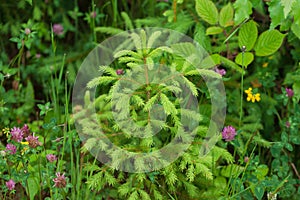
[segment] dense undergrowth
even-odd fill
[[[238,0],[234,1],[186,0],[160,1],[122,0],[100,1],[21,0],[17,2],[1,2],[0,11],[0,117],[0,199],[202,199],[300,199],[299,153],[300,137],[300,62],[300,0]],[[109,38],[114,41],[113,62],[95,66],[94,71],[80,71],[84,61],[97,45]],[[72,90],[79,84],[77,74],[88,77],[80,92]],[[165,151],[157,151],[174,141],[174,147]],[[148,162],[166,157],[156,165],[148,167]],[[136,131],[144,137],[132,135]],[[139,155],[150,155],[143,160]],[[186,35],[187,41],[179,38]],[[121,149],[111,148],[113,144]],[[174,151],[181,155],[176,158]]]

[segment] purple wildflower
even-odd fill
[[[41,145],[41,143],[38,139],[38,136],[30,135],[24,139],[26,139],[26,140],[29,144],[28,145],[32,148],[36,148],[36,147]]]
[[[32,32],[31,31],[29,28],[25,28],[25,34],[28,35]]]
[[[21,128],[22,134],[23,132],[23,137],[27,137],[30,133],[30,130],[27,124],[23,124],[25,125]]]
[[[247,155],[244,159],[244,161],[246,164],[249,160],[249,157]]]
[[[222,76],[224,76],[226,74],[226,70],[224,69],[215,68],[214,71]]]
[[[122,75],[123,73],[123,69],[117,69],[116,71],[117,75]]]
[[[294,94],[293,90],[289,88],[285,88],[286,92],[288,97],[291,98]]]
[[[226,141],[232,141],[234,138],[236,134],[236,132],[235,128],[231,126],[227,126],[226,128],[225,126],[222,132],[222,138]]]
[[[95,11],[93,12],[91,12],[90,15],[91,18],[96,18],[97,14]]]
[[[12,136],[11,139],[17,142],[21,142],[23,139],[23,133],[21,129],[19,128],[13,127],[15,128],[12,128],[10,132]]]
[[[34,56],[38,59],[42,56],[40,55],[42,54],[38,53]]]
[[[10,154],[15,154],[17,149],[16,150],[16,146],[12,144],[10,144],[10,143],[6,145],[6,151],[10,151]]]
[[[62,35],[63,33],[63,26],[60,24],[54,24],[53,26],[53,30],[54,34],[58,35]]]
[[[286,127],[286,128],[290,128],[291,125],[289,121],[286,121],[286,125],[285,123]]]
[[[11,178],[10,180],[6,182],[6,185],[9,190],[13,190],[15,187],[15,183]]]
[[[54,186],[55,187],[60,188],[64,188],[66,185],[66,177],[63,175],[65,174],[64,172],[61,176],[60,172],[57,172],[56,174],[56,178],[53,179],[54,183],[55,183]]]
[[[49,162],[53,162],[57,160],[57,157],[56,156],[52,154],[48,154],[47,156],[46,154],[46,157]]]

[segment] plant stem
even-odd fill
[[[242,50],[242,68],[241,83],[241,87],[240,102],[240,113],[239,124],[239,128],[241,128],[242,119],[243,115],[243,92],[244,88],[243,90],[244,78],[244,57],[245,49],[243,45]]]

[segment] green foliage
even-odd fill
[[[228,2],[206,0],[186,1],[182,0],[166,1],[77,1],[71,2],[22,0],[15,3],[5,2],[0,7],[1,48],[0,61],[0,199],[175,199],[288,199],[295,200],[300,198],[299,182],[300,108],[300,55],[300,2],[296,0],[239,0]],[[81,62],[97,43],[106,39],[108,35],[116,35],[130,29],[130,41],[121,42],[119,48],[134,46],[135,50],[116,50],[113,55],[115,59],[109,66],[100,66],[95,71],[85,72],[79,70]],[[189,146],[177,144],[174,150],[185,149],[184,154],[164,168],[153,167],[153,171],[136,173],[119,171],[123,163],[131,163],[130,158],[135,158],[133,165],[140,171],[147,163],[147,159],[159,158],[161,154],[157,151],[173,141],[189,141],[192,137],[182,134],[192,126],[191,134],[194,138]],[[225,126],[234,126],[237,134],[232,141],[222,140],[221,132],[213,139],[218,143],[212,148],[207,147],[206,134],[210,128],[219,133],[214,124],[224,123],[210,104],[217,95],[226,96],[227,101]],[[187,41],[181,42],[168,46],[156,46],[164,32],[156,31],[149,35],[147,31],[134,32],[133,28],[159,27],[177,31],[194,39],[202,49]],[[77,75],[81,76],[85,73],[103,74],[88,81],[83,99],[84,106],[74,105],[71,113],[72,88]],[[42,145],[35,148],[28,147],[24,136],[21,143],[12,139],[11,128],[26,123],[30,126],[31,134],[35,133]],[[97,161],[89,152],[97,148],[104,152],[110,147],[101,137],[109,139],[119,149],[108,154],[98,154],[112,163],[112,168]],[[214,85],[219,79],[224,82],[226,94],[209,90],[205,80],[211,80]],[[63,188],[54,187],[56,172],[65,172],[67,185]],[[254,94],[260,94],[260,101],[249,102],[244,91],[251,87]],[[5,183],[12,178],[16,183],[16,190],[9,190]],[[199,107],[186,108],[191,97],[199,102]],[[7,142],[17,147],[15,154],[11,154],[6,148]],[[152,155],[144,159],[133,157],[131,153],[139,153]],[[60,34],[54,29],[53,24],[62,24],[63,30]],[[49,154],[57,155],[57,161],[51,162],[45,157]],[[83,138],[78,137],[74,124],[84,132]],[[169,34],[165,42],[181,40]],[[143,133],[144,138],[131,134],[138,130]],[[177,78],[170,76],[168,80],[161,77],[176,73]],[[208,154],[199,157],[200,149]],[[100,125],[102,133],[96,132]],[[120,150],[128,150],[128,155]]]
[[[228,3],[226,6],[222,7],[221,11],[220,12],[219,18],[219,22],[222,27],[225,27],[232,26],[234,22],[233,23],[234,10],[231,3]]]
[[[252,5],[251,1],[247,0],[237,0],[233,5],[233,6],[235,9],[235,14],[234,18],[235,24],[239,24],[244,20],[249,18],[252,13]]]
[[[285,35],[276,30],[270,30],[262,33],[259,37],[257,43],[255,47],[256,55],[259,56],[267,56],[272,54],[276,52],[280,47],[282,45],[283,39]]]
[[[246,53],[240,53],[236,56],[235,61],[238,64],[242,66],[243,66],[247,67],[250,63],[251,64],[254,59],[254,55],[253,54],[249,52],[244,52]]]
[[[239,46],[241,49],[244,45],[246,49],[246,51],[251,51],[254,46],[255,43],[258,36],[258,32],[256,23],[252,20],[242,25],[239,31],[238,42],[239,40]]]

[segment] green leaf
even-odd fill
[[[293,151],[293,147],[290,143],[286,143],[285,145],[286,149],[290,151],[291,153]]]
[[[293,84],[294,95],[299,101],[300,97],[300,82],[298,81]]]
[[[238,40],[240,48],[241,48],[244,46],[246,47],[246,51],[250,51],[254,46],[258,36],[258,32],[256,24],[253,20],[252,20],[242,25],[242,26],[239,31]]]
[[[27,2],[32,6],[32,0],[24,0]]]
[[[234,164],[232,164],[222,167],[221,171],[221,175],[225,177],[237,177],[243,172],[244,168],[244,167]]]
[[[298,1],[297,3],[293,4],[292,10],[292,14],[294,18],[294,22],[298,22],[296,23],[300,24],[300,2]]]
[[[229,67],[239,72],[244,74],[245,72],[242,68],[232,61],[222,56],[220,56],[220,58],[221,62],[224,66]]]
[[[282,43],[285,36],[286,35],[281,33],[277,30],[270,30],[263,32],[259,37],[256,45],[254,49],[256,51],[256,55],[259,56],[268,56],[276,52],[280,47]]]
[[[110,27],[97,27],[93,30],[95,30],[95,32],[99,32],[113,35],[118,34],[124,31],[121,29]]]
[[[293,5],[296,1],[294,0],[281,0],[281,4],[284,8],[284,16],[286,19],[291,10]]]
[[[162,104],[164,108],[165,113],[168,115],[175,115],[177,114],[177,110],[175,106],[174,105],[165,94],[161,94],[160,96]]]
[[[244,55],[244,59],[243,57],[243,53],[240,53],[236,56],[235,61],[238,64],[242,66],[245,66],[246,67],[253,62],[254,58],[254,55],[250,52],[245,52]]]
[[[24,108],[27,110],[31,110],[33,109],[35,100],[34,95],[34,89],[32,84],[30,80],[28,80],[27,83],[26,91],[25,95],[25,99]]]
[[[36,21],[40,20],[43,15],[43,13],[38,6],[35,6],[33,12],[33,19],[38,20]]]
[[[9,40],[13,42],[18,43],[22,40],[16,37],[14,37],[9,39]]]
[[[300,39],[300,25],[298,23],[294,22],[291,27],[292,32]]]
[[[196,3],[196,10],[198,14],[203,20],[212,25],[213,25],[217,24],[219,17],[218,11],[215,5],[212,1],[208,0],[197,0]]]
[[[280,4],[280,0],[273,0],[268,3],[268,6],[269,4],[268,10],[270,14],[271,21],[270,28],[271,30],[275,28],[279,25],[284,21],[284,9],[282,5]]]
[[[223,32],[223,28],[215,26],[213,26],[206,29],[206,35],[212,35],[219,34]]]
[[[200,44],[198,45],[201,45],[206,51],[210,53],[211,51],[211,45],[209,36],[208,36],[205,34],[206,30],[205,32],[206,28],[202,25],[203,24],[197,23],[195,29],[194,36],[194,40]]]
[[[237,0],[234,4],[235,13],[234,20],[235,24],[239,24],[244,20],[247,18],[249,18],[250,14],[252,14],[252,5],[250,1],[248,0]]]
[[[219,19],[219,23],[222,27],[226,27],[231,26],[234,24],[233,19],[234,11],[232,6],[230,2],[229,4],[228,4],[221,9]]]
[[[121,12],[121,15],[124,20],[125,24],[127,29],[132,29],[130,30],[134,29],[132,22],[130,18],[126,12]]]
[[[220,59],[220,55],[218,54],[211,54],[213,55],[209,56],[202,60],[200,67],[202,69],[206,69],[213,68],[215,66],[220,64],[221,63]]]
[[[28,191],[30,198],[30,200],[34,200],[35,195],[38,193],[40,187],[39,182],[37,177],[32,175],[33,176],[30,176],[27,180]]]
[[[129,196],[128,200],[138,200],[139,199],[139,195],[138,195],[137,191],[135,191]]]
[[[261,185],[256,185],[254,190],[254,194],[257,199],[260,200],[261,200],[263,196],[265,191],[264,187],[260,184]]]
[[[268,174],[269,170],[268,166],[266,165],[259,165],[256,170],[253,174],[260,180],[263,180],[266,175]]]

